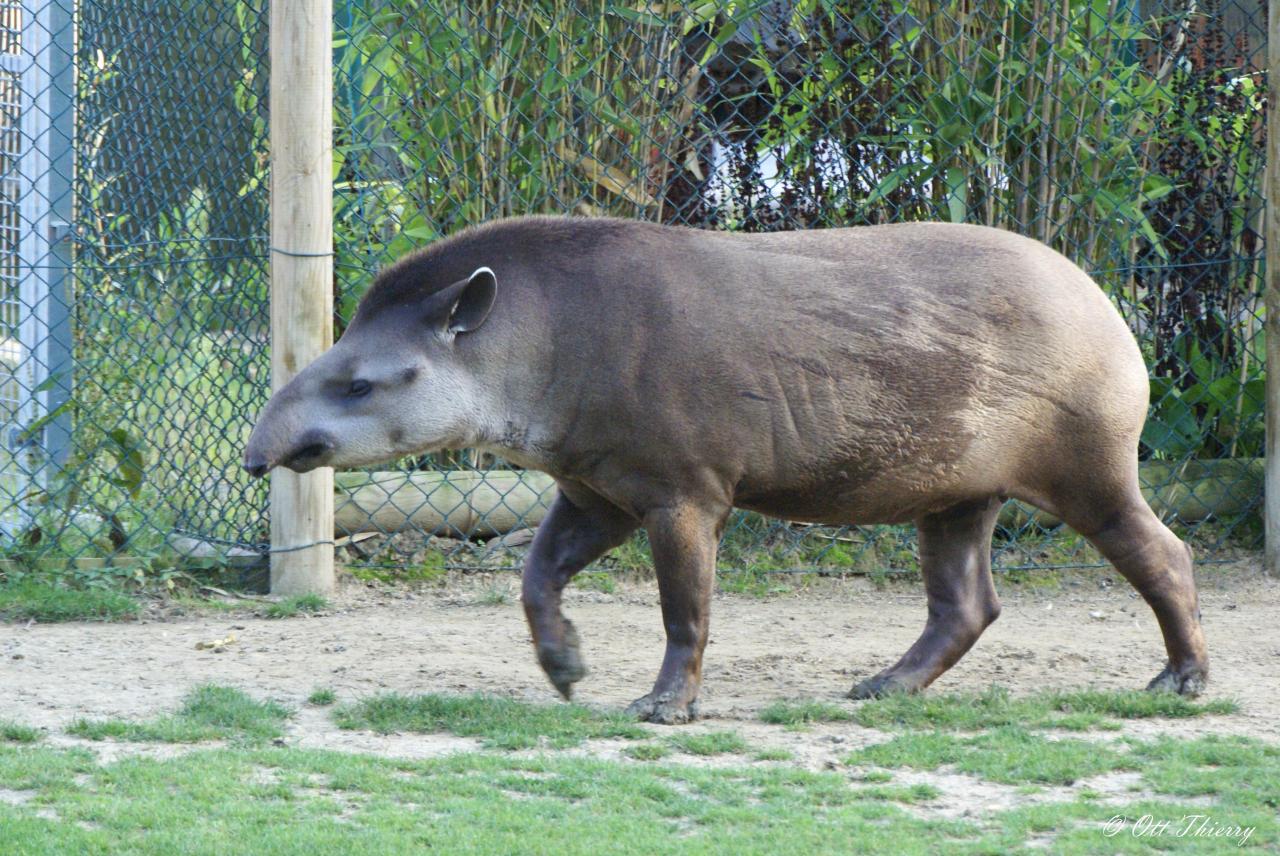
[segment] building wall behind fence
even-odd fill
[[[1077,261],[1109,291],[1139,339],[1152,370],[1152,413],[1140,452],[1143,477],[1156,510],[1211,559],[1260,545],[1263,370],[1260,313],[1265,6],[1255,2],[989,2],[832,3],[456,2],[335,0],[335,291],[339,333],[377,267],[435,238],[489,218],[524,213],[609,214],[705,228],[763,231],[933,219],[992,224],[1041,238]],[[267,389],[265,0],[219,3],[80,2],[75,176],[74,432],[66,469],[38,496],[13,499],[35,508],[31,530],[8,546],[12,568],[79,558],[171,568],[179,557],[265,547],[265,491],[238,471],[239,451]],[[372,473],[339,474],[338,524],[348,562],[416,568],[512,566],[553,492],[547,478],[464,452],[418,458]],[[741,513],[724,537],[724,567],[879,571],[913,566],[910,533],[895,527],[830,528],[788,525]],[[1030,509],[1008,506],[996,542],[999,566],[1087,565],[1097,559],[1080,540]],[[643,563],[642,542],[605,563]]]

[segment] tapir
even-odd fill
[[[1195,695],[1204,687],[1209,669],[1189,548],[1154,515],[1139,489],[1137,451],[1148,406],[1148,374],[1133,335],[1102,289],[1074,263],[1040,242],[992,227],[925,222],[761,234],[715,232],[607,218],[521,217],[471,227],[402,258],[375,276],[341,339],[270,398],[248,440],[244,462],[249,473],[369,465],[432,450],[474,447],[555,477],[558,492],[529,549],[523,571],[522,601],[540,666],[565,698],[586,673],[578,635],[561,610],[562,591],[575,574],[643,527],[651,545],[667,642],[654,688],[628,708],[640,719],[673,724],[695,717],[720,535],[734,507],[788,520],[837,525],[915,523],[927,604],[924,632],[895,664],[853,686],[852,698],[922,690],[960,659],[1001,612],[990,565],[991,539],[1001,505],[1012,497],[1054,514],[1090,541],[1141,593],[1159,620],[1168,660],[1148,688]]]

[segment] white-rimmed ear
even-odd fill
[[[427,322],[439,328],[441,332],[451,337],[461,333],[472,332],[481,326],[492,309],[496,296],[496,277],[489,267],[479,267],[466,279],[453,284],[432,296]]]

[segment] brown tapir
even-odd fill
[[[925,688],[964,654],[1000,611],[990,569],[990,541],[1000,505],[1012,496],[1057,515],[1090,540],[1147,599],[1163,631],[1169,661],[1149,687],[1195,695],[1208,677],[1190,550],[1153,514],[1139,491],[1136,451],[1148,404],[1148,376],[1134,337],[1100,288],[1073,263],[1039,242],[985,226],[921,223],[753,235],[710,232],[610,219],[533,217],[505,220],[466,230],[399,261],[376,276],[342,339],[269,400],[249,440],[244,465],[256,477],[272,468],[357,467],[439,448],[477,447],[554,476],[560,490],[528,553],[522,598],[541,666],[563,695],[586,673],[574,627],[561,613],[561,591],[579,570],[644,526],[652,546],[668,646],[655,686],[629,708],[642,719],[678,723],[695,715],[719,537],[733,506],[791,520],[831,524],[916,523],[929,611],[923,634],[896,664],[852,688],[853,698]]]

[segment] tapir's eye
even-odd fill
[[[347,397],[361,397],[367,395],[372,389],[372,385],[369,381],[362,379],[358,379],[352,381],[347,391]]]

